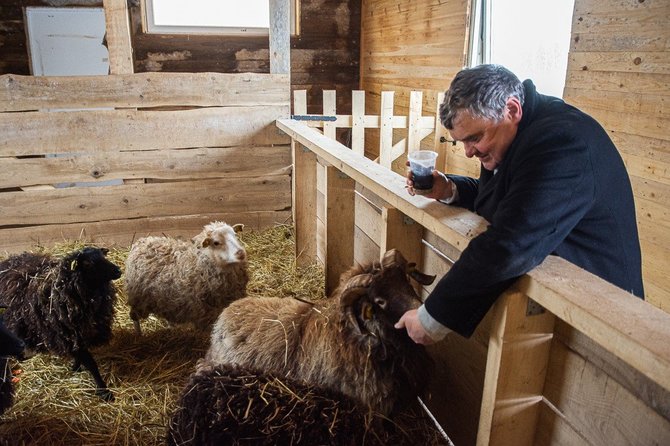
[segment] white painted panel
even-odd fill
[[[105,17],[103,8],[54,8],[30,7],[26,10],[26,22],[33,75],[63,76],[68,75],[104,75],[109,73],[109,60],[108,51],[103,42],[105,31]]]

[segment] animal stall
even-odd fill
[[[670,444],[670,315],[558,257],[551,256],[503,293],[470,340],[453,333],[431,350],[439,371],[432,384],[432,400],[425,402],[455,444],[502,445],[559,445]],[[299,92],[294,107],[295,119],[279,119],[276,125],[291,137],[294,157],[294,204],[293,208],[298,256],[307,264],[317,258],[325,263],[327,282],[331,288],[344,265],[374,257],[396,246],[428,274],[443,274],[473,238],[487,227],[484,219],[464,209],[443,204],[405,192],[405,177],[391,170],[396,157],[403,161],[407,150],[416,150],[420,139],[436,126],[435,118],[421,116],[419,99],[413,95],[409,117],[393,116],[392,93],[382,93],[382,116],[365,115],[359,92],[353,92],[353,115],[338,115],[331,106],[320,116],[303,117],[303,97]],[[363,157],[361,139],[367,127],[380,130],[380,162]],[[351,128],[352,149],[333,139],[338,128]],[[435,132],[435,148],[441,155],[446,141]],[[406,137],[394,143],[393,130],[406,132]],[[328,92],[323,104],[335,104],[331,96]]]

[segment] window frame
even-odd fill
[[[153,9],[153,0],[141,0],[140,3],[143,31],[148,34],[178,34],[232,36],[269,36],[269,28],[249,27],[244,28],[238,27],[208,26],[190,26],[154,25]],[[295,36],[299,35],[300,12],[300,4],[299,0],[290,0],[290,18],[291,36]]]

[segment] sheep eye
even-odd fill
[[[214,241],[213,244],[215,246],[220,246],[221,243],[218,241]]]

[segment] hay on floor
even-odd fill
[[[122,276],[116,283],[119,295],[111,343],[92,352],[110,389],[114,392],[115,402],[107,403],[94,395],[95,385],[88,372],[72,373],[70,359],[41,354],[20,363],[13,362],[13,368],[22,370],[16,388],[15,403],[0,419],[0,445],[161,445],[165,444],[168,422],[175,411],[179,396],[198,360],[204,356],[209,344],[209,333],[186,325],[170,326],[162,320],[152,317],[142,322],[143,336],[135,335],[126,300]],[[250,278],[247,290],[249,295],[318,299],[323,297],[324,274],[320,266],[297,267],[295,261],[293,232],[290,226],[280,225],[263,231],[243,231],[239,236],[248,251]],[[401,416],[397,422],[407,429],[421,432],[423,437],[431,439],[426,444],[445,444],[427,417],[410,413]],[[33,250],[61,255],[86,245],[80,241],[70,241],[50,247],[38,246]],[[110,247],[108,258],[123,268],[129,247]]]

